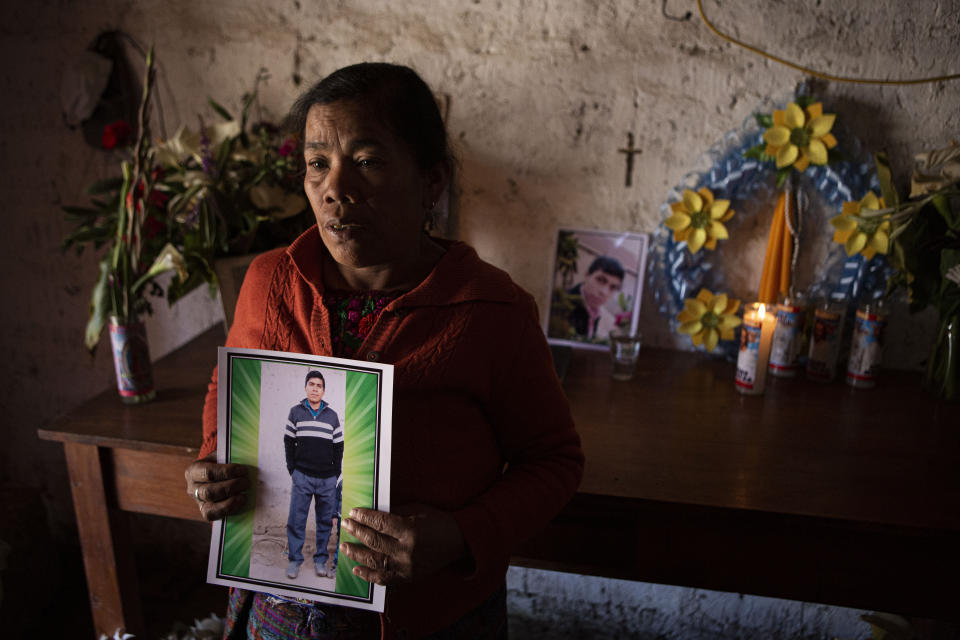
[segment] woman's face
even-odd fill
[[[438,197],[444,186],[445,172],[420,170],[410,147],[392,132],[383,120],[357,102],[343,101],[311,107],[306,118],[304,148],[306,168],[304,188],[316,217],[323,242],[336,262],[348,268],[397,265],[416,259],[420,250],[425,211]]]

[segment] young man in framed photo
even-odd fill
[[[569,312],[568,321],[578,337],[588,339],[597,338],[597,330],[604,304],[615,294],[621,290],[625,274],[624,268],[617,259],[607,256],[597,256],[589,266],[587,275],[584,280],[568,290],[567,294],[574,299],[574,308]]]
[[[284,435],[286,465],[291,477],[291,490],[289,514],[287,523],[288,553],[287,578],[297,578],[303,559],[302,550],[305,537],[306,522],[311,502],[315,502],[316,532],[316,547],[314,555],[314,564],[317,577],[330,577],[326,567],[328,556],[327,545],[338,503],[338,483],[341,473],[343,450],[343,431],[338,415],[323,399],[325,391],[325,379],[320,371],[312,370],[306,374],[305,385],[306,397],[290,409]]]

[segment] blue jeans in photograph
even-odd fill
[[[306,522],[312,500],[315,501],[316,533],[316,551],[314,555],[314,563],[318,566],[325,566],[328,556],[327,545],[337,505],[337,475],[326,478],[314,478],[295,469],[291,476],[292,481],[290,505],[287,526],[288,548],[288,561],[299,563],[303,562],[302,548],[304,543]]]

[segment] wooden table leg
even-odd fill
[[[68,442],[64,444],[71,483],[71,487],[96,633],[112,637],[118,628],[138,635],[143,633],[143,625],[139,594],[126,524],[123,514],[108,506],[101,455],[98,446]]]

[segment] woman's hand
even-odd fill
[[[382,585],[416,580],[429,575],[460,559],[466,551],[465,541],[456,520],[447,512],[422,505],[410,505],[391,514],[359,507],[351,510],[349,519],[343,519],[342,526],[366,546],[344,542],[340,546],[341,551],[358,563],[352,572],[366,581]]]
[[[217,464],[213,455],[195,462],[185,469],[186,488],[187,494],[197,501],[202,516],[205,520],[210,521],[224,518],[241,510],[246,501],[245,491],[249,488],[248,471],[246,465],[232,464]]]

